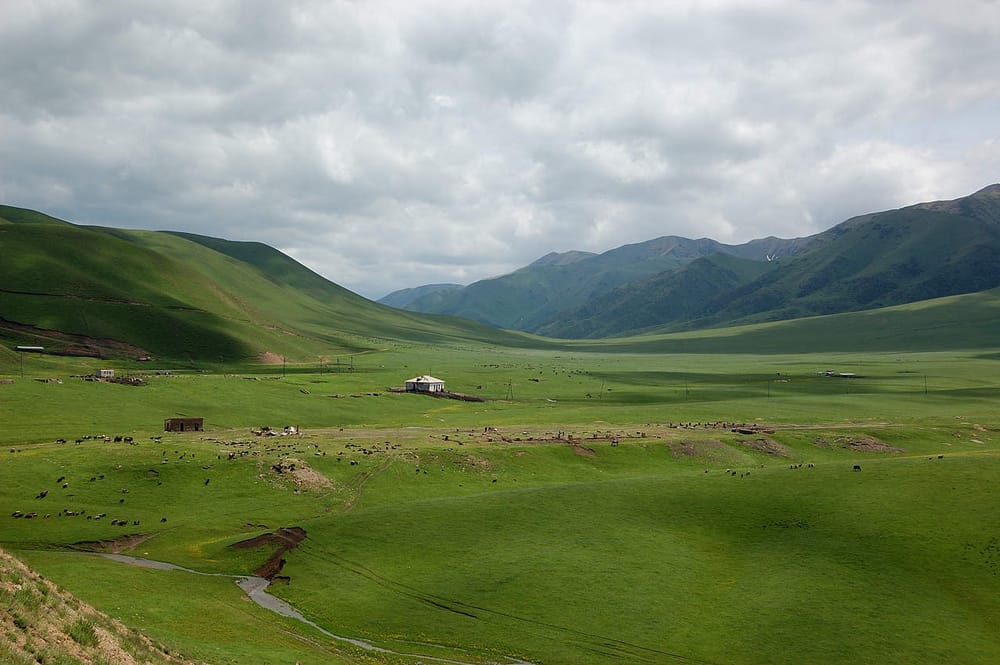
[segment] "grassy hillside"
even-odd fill
[[[723,254],[714,254],[696,259],[678,269],[662,273],[648,279],[631,282],[606,294],[592,298],[580,308],[560,314],[538,329],[540,334],[556,337],[581,338],[609,337],[678,321],[685,321],[702,312],[714,301],[742,285],[755,279],[776,266],[772,263],[739,258]]]
[[[0,205],[0,225],[7,224],[51,224],[64,225],[69,223],[58,219],[37,211],[4,205]]]
[[[536,353],[551,353],[568,355],[597,353],[621,356],[640,354],[650,358],[667,354],[676,361],[678,354],[751,354],[888,352],[892,353],[980,349],[995,348],[997,327],[1000,320],[1000,289],[868,311],[683,333],[650,333],[643,336],[588,340],[551,340],[543,338],[517,337],[512,345],[475,341],[475,328],[465,337],[455,328],[452,339],[417,328],[409,332],[414,337],[424,333],[432,344],[460,359],[467,352],[481,357],[474,364],[499,362],[516,348],[537,349]],[[148,365],[127,359],[85,359],[14,353],[12,346],[0,346],[0,375],[44,376],[93,372],[98,367],[115,367],[124,373],[148,372]],[[436,373],[453,365],[442,361],[442,354],[422,352],[420,342],[394,342],[381,339],[383,351],[403,354],[412,360],[388,361],[387,368],[395,374],[386,378],[386,385],[396,385],[416,373]],[[287,366],[289,372],[314,371],[344,372],[352,368],[366,376],[373,363],[386,363],[384,353],[356,352],[331,353],[326,346],[326,354],[306,358],[291,356]],[[256,356],[237,362],[198,361],[195,366],[248,371],[265,370]],[[456,389],[474,392],[481,381],[474,378]],[[504,396],[500,386],[494,386],[496,397]],[[279,365],[269,371],[284,371]]]
[[[736,290],[708,316],[689,322],[688,327],[700,327],[706,324],[747,320],[773,320],[872,308],[994,288],[1000,281],[1000,226],[973,218],[917,208],[909,208],[875,215],[862,224],[851,224],[836,228],[818,238],[806,253],[779,263],[780,268]]]
[[[54,352],[125,358],[150,355],[163,360],[232,362],[265,354],[298,358],[343,354],[377,348],[392,341],[475,340],[524,344],[518,336],[464,321],[402,312],[370,302],[328,281],[271,248],[262,245],[155,232],[83,227],[50,221],[38,222],[39,214],[4,207],[2,217],[19,221],[0,225],[0,239],[7,259],[0,266],[0,336],[11,344],[41,345]]]
[[[646,331],[646,335],[593,341],[577,341],[572,348],[596,350],[613,349],[652,353],[792,353],[868,351],[923,351],[990,348],[996,346],[996,331],[1000,322],[1000,288],[976,293],[935,299],[873,310],[678,333]]]

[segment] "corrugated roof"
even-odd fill
[[[405,383],[444,383],[444,381],[440,379],[428,375],[424,375],[408,379]]]

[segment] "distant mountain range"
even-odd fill
[[[770,237],[738,245],[669,236],[620,247],[601,254],[582,252],[552,253],[510,274],[457,288],[453,285],[434,285],[392,293],[379,301],[414,311],[460,316],[494,326],[565,338],[590,338],[695,329],[865,310],[951,295],[976,292],[1000,286],[1000,185],[992,185],[961,199],[926,203],[852,218],[824,232],[809,237],[786,240]]]
[[[45,347],[46,353],[179,363],[318,362],[336,356],[420,344],[649,352],[788,352],[795,350],[984,348],[995,346],[1000,309],[1000,184],[967,197],[856,217],[815,236],[790,240],[768,238],[737,245],[667,236],[597,254],[576,252],[552,253],[512,274],[467,286],[433,285],[399,294],[396,302],[415,309],[426,307],[465,318],[407,311],[369,301],[318,275],[277,250],[259,243],[239,242],[185,233],[144,231],[75,225],[32,210],[0,205],[0,364],[14,366],[17,345]],[[667,338],[658,333],[722,327],[733,324],[755,324],[733,331],[706,330]],[[547,339],[500,326],[578,340]],[[629,339],[601,340],[640,333],[657,333]],[[779,330],[767,322],[789,319]]]
[[[426,299],[429,304],[434,298],[440,299],[450,292],[464,288],[462,285],[446,283],[425,285],[413,288],[398,290],[377,301],[382,304],[401,309],[411,309],[410,305],[416,301]]]

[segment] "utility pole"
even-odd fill
[[[44,347],[38,346],[24,346],[18,345],[15,350],[19,353],[20,365],[20,372],[21,378],[24,378],[24,356],[26,352],[36,352],[40,353],[44,352]]]

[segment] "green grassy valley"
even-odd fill
[[[513,349],[466,344],[444,348],[412,346],[354,357],[354,365],[251,365],[149,376],[141,387],[82,381],[88,360],[44,358],[45,384],[7,360],[1,392],[7,424],[0,436],[0,544],[62,587],[190,660],[214,663],[427,662],[428,656],[463,663],[761,662],[991,662],[1000,652],[999,514],[991,495],[1000,460],[1000,386],[996,348],[946,351],[688,354]],[[387,651],[370,651],[249,603],[230,578],[140,568],[83,554],[81,550],[118,551],[207,573],[250,574],[272,554],[271,548],[231,549],[239,541],[294,525],[308,533],[269,589],[324,629]],[[487,402],[465,402],[385,391],[412,375],[432,371],[453,390],[487,397]],[[163,433],[164,417],[204,416],[206,432]],[[292,424],[302,428],[297,436],[261,437],[252,431]],[[97,438],[130,435],[132,444]]]
[[[994,490],[1000,467],[1000,357],[996,339],[1000,294],[995,289],[859,312],[675,333],[653,327],[643,336],[561,341],[382,307],[341,289],[266,246],[188,235],[79,227],[26,211],[3,209],[0,239],[15,258],[4,263],[0,310],[0,547],[31,567],[0,569],[0,590],[13,598],[1,628],[26,662],[98,662],[73,646],[74,622],[37,596],[43,586],[73,606],[83,601],[142,637],[158,658],[207,663],[584,663],[993,663],[1000,657],[1000,516]],[[408,378],[425,374],[441,378],[460,399],[396,392]],[[250,599],[236,581],[263,576],[281,614]],[[204,431],[164,432],[167,418],[203,418]],[[52,641],[27,630],[29,612],[50,618]],[[94,379],[99,369],[113,369],[116,381]],[[26,574],[37,594],[19,593]],[[43,353],[17,351],[17,345],[46,347]]]

